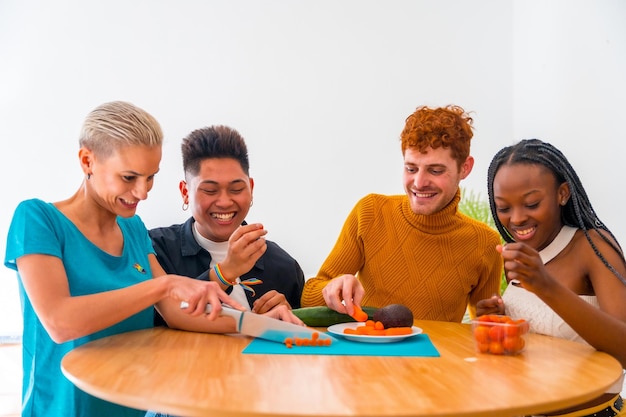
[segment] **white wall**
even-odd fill
[[[525,1],[515,1],[514,51],[513,139],[536,137],[550,141],[562,150],[576,169],[598,215],[620,240],[622,245],[626,246],[626,222],[622,219],[626,200],[623,185],[626,176],[623,169],[626,144],[624,117],[626,90],[626,2],[619,0],[593,0]]]
[[[138,211],[149,228],[183,221],[188,213],[181,211],[177,185],[182,176],[179,149],[180,139],[193,129],[213,124],[226,124],[238,129],[247,140],[256,188],[249,220],[263,222],[272,238],[299,260],[307,275],[313,275],[331,248],[350,208],[366,192],[402,193],[399,136],[405,118],[419,105],[459,104],[475,115],[475,138],[471,147],[478,164],[463,185],[484,195],[487,164],[498,149],[523,137],[537,137],[557,143],[579,168],[599,213],[616,233],[626,239],[626,226],[618,222],[621,173],[614,174],[621,145],[618,113],[626,88],[622,74],[626,72],[626,4],[620,0],[579,1],[427,0],[353,0],[177,1],[154,0],[42,1],[0,0],[0,173],[1,177],[0,236],[5,236],[16,203],[31,196],[54,202],[71,196],[82,179],[77,160],[77,135],[84,116],[101,102],[123,99],[145,108],[161,121],[166,137],[164,156],[154,189]],[[5,267],[0,272],[0,289],[14,295],[15,275]],[[0,309],[0,328],[15,325]],[[6,296],[11,299],[0,308],[15,310],[16,296]],[[4,254],[5,240],[0,239],[0,253]],[[617,191],[600,193],[600,188]]]

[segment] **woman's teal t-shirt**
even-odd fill
[[[117,221],[123,235],[124,243],[123,253],[119,257],[108,254],[87,240],[74,224],[53,205],[36,199],[21,202],[16,209],[9,229],[6,248],[5,266],[17,271],[16,260],[25,254],[43,254],[61,258],[66,271],[71,296],[85,295],[122,288],[151,279],[152,275],[148,259],[149,253],[154,253],[146,227],[138,216],[127,218],[118,217]],[[96,398],[75,387],[62,373],[60,366],[63,356],[74,348],[101,337],[152,327],[153,321],[153,308],[149,308],[117,324],[85,337],[58,344],[51,339],[35,313],[22,284],[18,270],[19,288],[23,313],[23,368],[22,417],[108,417],[143,416],[145,412],[116,405]]]

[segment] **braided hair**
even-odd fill
[[[614,235],[597,216],[590,202],[586,192],[577,174],[563,153],[552,145],[537,139],[525,139],[514,145],[503,148],[495,155],[489,166],[487,184],[490,209],[496,226],[503,239],[510,244],[515,241],[498,218],[494,198],[493,186],[496,173],[502,165],[519,163],[533,165],[541,165],[549,169],[556,178],[559,184],[567,183],[570,189],[570,197],[561,211],[562,224],[582,229],[585,236],[596,255],[610,271],[626,285],[626,280],[604,257],[593,242],[588,231],[592,229],[619,254],[622,260],[626,263],[622,249]],[[606,235],[607,233],[613,240],[609,239]]]

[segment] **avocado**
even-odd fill
[[[409,327],[413,326],[413,313],[409,308],[401,304],[390,304],[375,311],[373,317],[373,321],[379,321],[383,324],[385,328],[400,327]]]

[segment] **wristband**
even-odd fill
[[[220,282],[228,287],[229,286],[233,286],[234,284],[225,279],[225,278],[222,273],[219,263],[218,263],[214,266],[214,270],[217,277]]]
[[[263,281],[256,278],[250,278],[242,281],[238,277],[235,282],[229,282],[223,275],[219,263],[213,268],[217,277],[220,282],[228,287],[236,285],[240,285],[243,289],[248,291],[252,293],[252,296],[255,296],[255,292],[253,288],[249,287],[252,285],[261,284]]]

